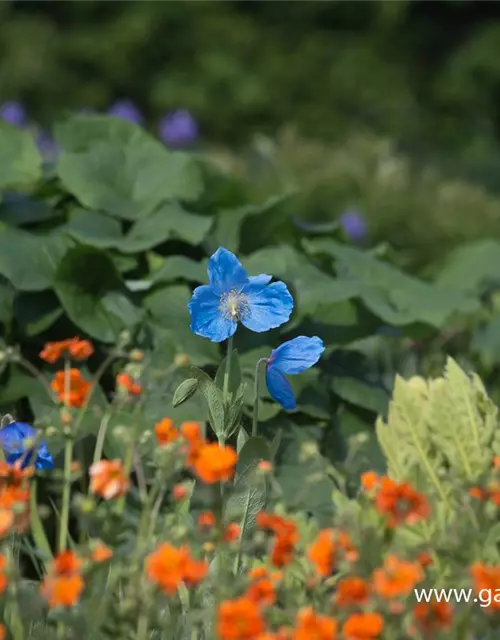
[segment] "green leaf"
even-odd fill
[[[64,228],[69,235],[81,243],[98,248],[118,248],[124,237],[121,228],[121,223],[108,215],[95,211],[78,208],[73,210],[70,214],[68,222]]]
[[[110,343],[116,341],[121,331],[126,328],[131,328],[141,320],[141,314],[127,296],[124,285],[114,265],[108,256],[101,251],[87,246],[79,246],[70,250],[59,264],[54,283],[54,289],[65,311],[74,324],[94,338]]]
[[[259,204],[249,204],[237,208],[220,211],[217,215],[216,224],[214,231],[210,236],[210,241],[213,246],[222,246],[234,252],[238,250],[240,243],[240,233],[243,222],[249,217],[265,215],[269,215],[273,209],[287,201],[294,194],[283,194],[285,195],[273,196],[263,203]]]
[[[336,269],[341,278],[338,283],[353,286],[353,295],[360,297],[368,308],[387,323],[397,325],[404,325],[421,322],[440,328],[454,313],[471,313],[477,310],[478,302],[474,297],[468,296],[448,287],[432,284],[419,280],[376,258],[371,254],[329,239],[304,240],[303,244],[310,253],[328,255],[336,260]]]
[[[13,310],[15,293],[13,288],[10,283],[2,282],[0,280],[0,323],[7,324],[12,320],[13,314]]]
[[[14,403],[28,396],[33,392],[39,389],[40,383],[34,377],[27,374],[17,365],[11,364],[6,375],[8,376],[5,382],[3,382],[0,388],[0,405],[6,406]]]
[[[174,394],[173,401],[173,406],[177,407],[183,403],[191,397],[196,391],[198,387],[198,380],[195,378],[190,378],[183,381],[177,388]]]
[[[29,224],[44,222],[52,219],[60,215],[57,210],[44,201],[36,200],[24,196],[12,198],[0,204],[0,222],[16,227],[20,227]]]
[[[26,337],[32,337],[47,330],[62,316],[63,311],[58,299],[52,291],[42,291],[44,292],[22,293],[17,296],[15,302],[15,316],[20,328]]]
[[[41,178],[41,158],[32,135],[14,126],[8,124],[2,120],[0,124],[0,189],[23,187],[30,186]]]
[[[198,198],[202,187],[199,169],[189,155],[177,152],[171,152],[144,132],[140,131],[133,135],[126,141],[97,140],[92,146],[79,151],[63,152],[59,158],[57,168],[58,174],[65,187],[84,205],[91,209],[101,210],[127,220],[137,220],[153,212],[162,202],[175,199],[192,200]]]
[[[383,388],[372,385],[362,380],[350,377],[337,376],[333,378],[331,385],[332,390],[341,398],[350,403],[372,411],[377,414],[385,414],[388,406],[389,398],[388,394]]]
[[[239,517],[242,534],[242,539],[250,534],[255,527],[256,516],[264,507],[266,500],[266,484],[264,478],[256,472],[259,464],[262,460],[270,460],[271,456],[268,444],[263,438],[257,437],[248,440],[243,446],[239,454],[232,494],[227,502],[226,509],[228,516],[232,519]]]
[[[240,453],[243,447],[249,439],[249,435],[243,427],[241,427],[238,432],[237,438],[237,442],[236,447],[238,454]]]
[[[54,130],[55,139],[58,145],[66,151],[77,152],[85,150],[104,140],[110,142],[118,144],[128,144],[133,138],[142,136],[142,131],[139,126],[127,120],[106,115],[88,114],[75,114],[64,121],[56,123]]]
[[[192,366],[190,370],[193,377],[197,379],[199,389],[205,398],[208,406],[210,423],[215,434],[218,438],[223,437],[225,425],[225,414],[223,397],[222,392],[211,378],[203,371]]]
[[[445,265],[438,278],[439,286],[452,288],[458,291],[474,293],[479,292],[487,285],[500,284],[500,242],[490,239],[484,239],[456,248],[446,259]]]
[[[68,249],[68,243],[61,235],[40,235],[26,232],[9,227],[0,227],[0,273],[4,276],[18,289],[22,291],[40,291],[51,288],[58,265]]]
[[[207,280],[207,261],[197,262],[181,255],[166,257],[162,262],[161,268],[151,274],[151,279],[154,283],[161,282],[170,282],[179,279],[183,279],[188,281],[201,282]]]
[[[169,350],[173,357],[177,354],[183,353],[189,356],[193,364],[197,366],[203,366],[217,362],[219,358],[218,344],[194,335],[190,329],[190,318],[187,305],[191,297],[191,290],[185,284],[166,287],[160,287],[149,293],[144,297],[143,304],[152,317],[156,348],[161,351]]]

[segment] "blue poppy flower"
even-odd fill
[[[165,143],[171,147],[184,147],[194,142],[198,138],[199,132],[198,123],[187,109],[180,109],[173,112],[166,114],[161,120],[159,124],[159,133],[160,137]]]
[[[208,272],[209,284],[197,287],[188,305],[191,316],[191,330],[196,334],[208,338],[214,342],[221,342],[232,336],[235,332],[239,321],[250,330],[260,333],[279,326],[288,321],[293,307],[293,299],[286,286],[282,281],[269,284],[272,276],[266,274],[250,277],[235,255],[226,249],[220,247],[208,260]]]
[[[355,210],[348,210],[343,213],[340,218],[340,223],[348,238],[354,242],[361,242],[366,236],[368,232],[367,224],[363,216]]]
[[[0,105],[0,119],[2,119],[8,123],[15,126],[22,127],[26,124],[27,116],[25,108],[20,102],[14,101],[9,101]]]
[[[266,364],[266,382],[269,393],[285,410],[292,410],[296,408],[296,401],[290,384],[284,374],[298,374],[313,366],[318,361],[325,349],[323,341],[318,336],[312,337],[299,336],[280,345],[277,349],[273,350]]]
[[[44,440],[37,445],[36,458],[34,452],[26,448],[26,440],[35,440],[37,433],[36,429],[26,423],[18,422],[13,422],[0,429],[0,445],[2,448],[6,462],[12,464],[22,458],[24,467],[34,463],[35,468],[39,470],[44,469],[52,469],[54,465],[53,459]]]
[[[108,114],[124,119],[139,125],[142,125],[144,120],[142,113],[132,101],[127,99],[115,101],[108,111]]]

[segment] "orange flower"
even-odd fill
[[[86,359],[92,355],[94,351],[92,344],[86,340],[81,340],[76,337],[71,339],[67,339],[59,342],[50,342],[45,344],[43,349],[40,353],[40,358],[45,361],[50,363],[54,363],[62,357],[66,353],[75,360],[82,360]]]
[[[91,478],[90,483],[90,488],[93,493],[107,500],[115,498],[125,494],[128,489],[129,483],[124,473],[123,465],[121,460],[116,459],[111,461],[105,460],[101,460],[95,463],[90,467],[89,474]]]
[[[11,510],[5,509],[0,509],[0,537],[3,537],[9,533],[14,523],[15,517],[14,519],[14,514]]]
[[[212,529],[215,524],[216,520],[215,515],[210,511],[202,512],[198,517],[197,521],[200,528],[205,529]]]
[[[418,555],[417,560],[421,566],[425,568],[426,567],[432,564],[433,561],[431,556],[429,552],[423,551]]]
[[[140,396],[143,390],[142,386],[135,382],[133,378],[128,373],[122,372],[117,375],[116,380],[116,385],[119,390],[127,392],[130,396]]]
[[[205,443],[201,435],[201,428],[199,423],[194,421],[187,421],[181,424],[181,435],[187,442],[187,457],[186,464],[193,467],[197,459],[202,446]]]
[[[376,507],[379,513],[388,517],[388,526],[392,528],[403,523],[410,525],[415,524],[418,520],[423,519],[428,517],[430,513],[430,507],[426,497],[422,494],[418,492],[406,482],[398,483],[387,477],[383,477],[380,481],[380,487],[377,493],[375,500]]]
[[[365,491],[370,492],[374,491],[378,487],[379,483],[379,476],[376,472],[372,471],[368,471],[361,474],[361,483]]]
[[[196,561],[190,556],[189,549],[185,546],[177,548],[167,543],[163,543],[158,546],[156,550],[147,557],[146,562],[146,573],[149,580],[157,585],[162,591],[168,595],[172,595],[176,592],[178,585],[182,582],[192,585],[199,583],[206,575],[208,568],[208,563],[204,561]]]
[[[265,627],[265,623],[257,603],[246,596],[233,600],[225,600],[219,605],[217,613],[217,633],[220,640],[253,640],[260,634],[264,632]]]
[[[224,533],[224,540],[227,542],[233,542],[239,539],[241,534],[241,530],[240,526],[236,523],[229,523],[226,527]]]
[[[290,563],[293,559],[296,545],[299,539],[299,535],[295,523],[273,514],[269,514],[261,512],[257,516],[256,520],[257,526],[263,529],[272,531],[275,535],[275,540],[271,554],[271,561],[275,566],[280,567]]]
[[[84,588],[84,582],[80,574],[81,562],[75,554],[71,551],[64,551],[54,558],[49,568],[49,572],[42,583],[40,588],[43,596],[47,599],[49,607],[68,607],[73,606],[77,603]]]
[[[309,547],[308,554],[309,559],[315,564],[316,570],[320,576],[325,577],[329,576],[332,572],[341,552],[348,561],[356,561],[359,555],[352,543],[348,534],[342,531],[336,531],[330,528],[320,531],[315,542]]]
[[[493,459],[493,465],[496,470],[500,469],[500,456],[495,456]]]
[[[422,602],[415,605],[413,613],[416,624],[419,628],[427,633],[437,632],[451,628],[453,619],[453,613],[452,606],[444,600],[438,602],[435,600],[432,602]]]
[[[336,601],[339,606],[347,606],[364,603],[368,600],[370,593],[370,586],[367,581],[360,577],[353,576],[342,579],[337,586],[336,597]]]
[[[196,473],[201,480],[208,484],[227,481],[231,479],[234,474],[236,462],[238,458],[237,454],[233,448],[228,446],[220,446],[216,443],[202,445],[193,466]]]
[[[486,592],[490,594],[496,594],[500,592],[500,565],[490,566],[478,562],[471,566],[471,572],[473,579],[475,589],[478,594]],[[483,607],[495,611],[500,611],[500,601],[496,598],[490,598],[491,602],[485,603],[481,603]]]
[[[0,640],[5,640],[6,636],[6,630],[3,624],[0,623]]]
[[[91,383],[84,379],[81,373],[78,369],[72,368],[67,373],[64,371],[58,371],[51,383],[52,390],[57,394],[59,399],[66,407],[73,408],[79,408],[83,406],[92,387]]]
[[[105,562],[111,558],[113,554],[112,550],[103,543],[98,543],[93,549],[90,556],[92,561],[96,563],[101,563]]]
[[[382,632],[384,624],[382,616],[377,613],[358,613],[350,616],[344,624],[342,629],[345,640],[372,640],[378,638]]]
[[[382,568],[376,569],[373,573],[373,582],[374,590],[382,597],[388,599],[408,595],[412,591],[416,584],[423,580],[424,576],[422,568],[417,562],[400,561],[395,555],[388,555]]]
[[[318,615],[313,609],[308,607],[300,610],[297,615],[296,626],[292,636],[292,640],[333,640],[337,637],[338,623],[333,617]]]
[[[162,446],[174,441],[179,437],[179,432],[174,426],[174,422],[169,418],[165,418],[159,422],[155,426],[155,433],[157,441]]]
[[[272,581],[266,578],[261,578],[252,582],[247,591],[246,596],[252,600],[264,606],[272,606],[276,601],[276,593],[274,585]]]
[[[468,494],[472,497],[479,500],[483,499],[487,497],[487,494],[479,487],[473,487],[468,490]]]
[[[181,483],[177,483],[172,489],[172,496],[175,501],[178,502],[185,500],[188,495],[188,491],[187,487],[183,484]]]

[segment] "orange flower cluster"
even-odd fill
[[[122,461],[118,459],[113,460],[101,460],[93,464],[89,469],[90,481],[90,488],[91,492],[107,500],[115,498],[125,494],[129,486],[129,481],[125,474]]]
[[[45,344],[43,349],[40,353],[40,358],[46,362],[53,364],[64,356],[67,356],[74,360],[81,361],[90,357],[94,351],[93,345],[88,340],[82,340],[77,337],[57,342],[50,342]]]
[[[435,600],[429,603],[425,602],[417,603],[412,614],[417,628],[428,636],[450,629],[452,625],[453,617],[453,610],[451,605],[444,600],[438,601]]]
[[[81,408],[86,401],[91,389],[92,384],[84,378],[79,369],[72,368],[67,371],[58,371],[53,379],[51,383],[51,388],[57,395],[60,401],[68,408]]]
[[[183,422],[179,431],[174,426],[173,420],[165,418],[155,425],[155,432],[158,443],[162,446],[182,439],[185,444],[184,452],[186,456],[186,462],[203,482],[207,484],[213,484],[217,482],[226,482],[233,477],[238,456],[234,449],[229,446],[221,446],[215,443],[208,443],[202,437],[199,423],[192,421]]]
[[[482,591],[492,594],[491,602],[487,603],[482,603],[483,606],[493,612],[500,612],[500,599],[497,595],[500,591],[500,566],[489,566],[479,562],[476,562],[471,568],[471,572],[475,589],[478,594]]]
[[[73,606],[77,603],[84,588],[84,583],[81,573],[81,568],[82,564],[80,560],[73,552],[68,550],[63,552],[56,556],[51,565],[48,573],[41,585],[41,592],[48,602],[49,608],[58,607],[68,607]]]
[[[217,633],[220,640],[254,640],[264,633],[265,629],[265,621],[260,606],[256,601],[244,596],[236,599],[223,601],[219,606],[217,614]]]
[[[336,591],[336,601],[338,605],[342,607],[356,605],[364,605],[368,600],[372,590],[368,581],[360,577],[355,576],[351,576],[343,579],[338,583]]]
[[[275,566],[280,567],[284,566],[293,560],[295,551],[295,547],[299,539],[297,528],[294,522],[277,515],[261,512],[257,515],[256,522],[258,527],[265,530],[271,531],[276,535],[271,553],[271,561]]]
[[[375,640],[379,638],[383,630],[384,624],[382,616],[377,613],[357,613],[352,615],[347,619],[342,628],[343,638],[345,640]]]
[[[4,536],[12,530],[18,533],[26,531],[29,525],[29,505],[30,493],[29,480],[33,474],[33,468],[21,469],[20,462],[10,465],[4,461],[0,461],[0,537]]]
[[[315,566],[317,572],[320,576],[325,577],[331,575],[338,560],[343,557],[350,562],[354,562],[358,560],[359,556],[358,552],[352,543],[350,538],[346,532],[330,529],[326,529],[319,532],[316,540],[310,547],[308,551],[308,556],[310,560]]]
[[[282,573],[278,571],[270,574],[265,567],[259,567],[252,570],[248,573],[251,582],[246,592],[245,596],[263,606],[271,606],[275,604],[276,600],[276,585],[283,577]]]
[[[117,375],[116,380],[116,385],[119,390],[127,392],[131,396],[138,396],[142,394],[143,390],[142,386],[135,381],[129,373],[122,372]]]
[[[409,595],[415,586],[424,579],[424,574],[421,565],[417,562],[402,561],[393,555],[389,555],[385,560],[383,567],[376,569],[373,573],[373,587],[375,592],[385,599],[390,599]]]
[[[313,638],[316,640],[330,640],[337,637],[338,623],[336,619],[331,617],[317,614],[312,608],[308,607],[301,610],[297,613],[296,624],[295,628],[292,634],[292,640],[309,640]]]
[[[159,587],[162,591],[168,595],[173,595],[182,581],[191,586],[198,584],[206,575],[208,571],[208,563],[205,561],[197,561],[192,558],[188,548],[184,546],[177,548],[167,543],[163,543],[158,546],[156,550],[147,557],[146,562],[146,571],[148,579]]]
[[[430,514],[430,506],[426,496],[416,490],[409,484],[405,482],[398,483],[386,476],[379,477],[373,472],[366,472],[361,479],[362,485],[367,492],[375,496],[375,506],[378,512],[387,518],[388,527],[393,528],[402,524],[412,525],[422,519],[428,518]]]

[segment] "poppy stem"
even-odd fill
[[[225,369],[223,383],[223,392],[224,400],[227,401],[229,393],[229,384],[231,369],[231,365],[233,346],[233,335],[228,340]]]
[[[59,552],[66,551],[69,523],[69,518],[71,495],[72,473],[71,469],[73,454],[73,434],[65,433],[64,463],[63,476],[63,489],[61,510],[59,536]],[[70,381],[70,362],[66,358],[65,363],[64,403],[66,407],[69,405]]]
[[[255,368],[254,383],[254,404],[253,413],[252,434],[251,432],[252,437],[256,437],[258,429],[258,422],[259,400],[260,374],[260,369],[261,365],[267,361],[267,358],[262,358],[258,360]]]

